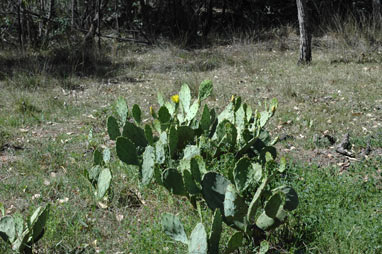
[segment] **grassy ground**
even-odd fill
[[[83,171],[91,166],[92,152],[96,146],[110,143],[105,132],[105,121],[117,96],[125,97],[129,105],[139,104],[147,113],[150,105],[156,106],[156,93],[161,90],[168,97],[178,91],[182,83],[187,82],[195,94],[200,82],[210,78],[214,84],[214,94],[208,103],[221,109],[233,94],[241,96],[254,107],[260,102],[275,97],[279,100],[279,108],[269,128],[273,134],[283,137],[278,146],[280,152],[289,158],[289,173],[284,180],[293,183],[302,201],[288,222],[272,235],[272,252],[277,253],[382,253],[382,99],[381,52],[328,46],[324,39],[316,41],[312,64],[308,66],[297,66],[297,46],[295,37],[286,42],[278,40],[261,43],[248,43],[240,42],[198,50],[185,50],[172,46],[150,48],[126,45],[111,49],[106,57],[96,58],[91,67],[68,66],[56,59],[31,56],[27,58],[4,52],[0,54],[0,129],[0,202],[4,204],[7,214],[20,213],[28,216],[39,204],[52,203],[52,209],[46,233],[34,250],[38,253],[186,253],[186,247],[172,241],[161,232],[160,215],[164,212],[180,213],[188,235],[199,219],[198,213],[191,209],[187,201],[169,196],[166,191],[156,185],[145,189],[138,184],[137,173],[116,162],[112,170],[115,177],[113,188],[115,195],[108,209],[99,209],[92,195],[92,188],[83,175]],[[335,153],[335,147],[345,133],[349,133],[354,159]],[[2,241],[0,253],[12,253]],[[361,154],[370,145],[371,153],[366,157]],[[335,145],[327,141],[329,136],[337,140]],[[203,211],[203,216],[210,216],[209,211]],[[250,253],[247,249],[240,253]]]

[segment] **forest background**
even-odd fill
[[[142,121],[150,121],[149,108],[159,109],[156,103],[158,90],[168,99],[178,92],[183,83],[187,83],[195,97],[200,83],[206,79],[212,80],[215,89],[207,104],[221,110],[233,95],[240,96],[252,106],[261,109],[260,104],[272,98],[278,98],[279,107],[268,128],[272,135],[281,137],[276,149],[287,158],[287,173],[282,180],[291,184],[299,195],[300,203],[287,222],[269,236],[270,253],[382,253],[382,97],[381,93],[382,75],[382,9],[380,0],[306,0],[310,32],[312,36],[312,63],[299,66],[299,29],[296,0],[256,0],[150,0],[9,0],[0,2],[0,203],[4,205],[4,214],[28,217],[39,205],[52,204],[44,237],[34,245],[34,253],[187,253],[186,246],[173,241],[162,232],[161,214],[168,212],[185,215],[181,218],[188,236],[200,217],[184,199],[168,195],[166,190],[157,186],[142,187],[139,183],[139,176],[120,163],[112,164],[114,197],[106,207],[101,207],[95,199],[93,187],[82,173],[92,167],[93,153],[98,148],[112,145],[106,131],[106,120],[116,107],[114,101],[120,97],[125,98],[130,109],[136,103],[142,108]],[[347,133],[349,138],[348,155],[337,151]],[[1,239],[0,253],[12,253],[11,249]],[[225,227],[222,243],[227,242],[230,229]],[[239,253],[253,253],[253,248],[241,247]],[[203,216],[211,216],[204,209]]]

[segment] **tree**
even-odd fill
[[[372,0],[373,16],[373,17],[375,24],[379,24],[380,23],[382,19],[381,14],[382,16],[381,10],[382,12],[382,9],[381,4],[382,6],[381,0]]]
[[[312,59],[311,48],[311,32],[309,28],[309,19],[306,4],[306,0],[296,0],[298,13],[299,26],[300,30],[300,52],[299,63],[304,63],[302,64],[310,63]]]
[[[114,33],[119,40],[132,41],[149,44],[157,38],[170,38],[189,46],[197,46],[207,42],[211,32],[220,36],[231,36],[231,31],[244,32],[265,30],[291,23],[295,23],[297,12],[299,17],[302,42],[301,55],[301,62],[310,62],[310,35],[314,27],[322,28],[332,25],[332,19],[345,20],[349,15],[358,22],[372,21],[378,28],[382,26],[382,0],[239,0],[235,1],[223,0],[6,0],[0,0],[0,43],[21,49],[34,48],[60,45],[64,40],[73,45],[78,45],[84,40],[85,48],[90,49],[96,38],[101,42],[100,38],[110,38],[109,34]],[[296,2],[298,7],[296,11]]]

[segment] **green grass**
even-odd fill
[[[315,48],[313,52],[313,63],[308,66],[298,66],[296,37],[292,34],[290,38],[280,39],[289,43],[288,49],[278,50],[278,42],[260,43],[234,43],[228,46],[217,46],[207,49],[189,51],[172,46],[161,48],[142,48],[138,51],[136,46],[123,45],[118,53],[98,59],[88,68],[81,67],[74,56],[51,57],[49,52],[43,52],[43,57],[19,57],[9,53],[1,53],[0,61],[9,67],[1,67],[0,96],[0,190],[0,199],[9,213],[20,212],[27,217],[39,204],[52,203],[52,209],[46,233],[35,249],[37,253],[103,253],[187,253],[187,247],[174,242],[162,233],[160,219],[162,212],[178,213],[189,236],[200,217],[185,200],[169,196],[166,190],[158,186],[139,186],[137,172],[116,162],[112,166],[114,196],[108,209],[100,209],[93,197],[92,187],[83,175],[83,171],[91,166],[93,149],[99,145],[112,146],[105,131],[105,121],[116,97],[126,97],[129,107],[138,103],[144,112],[143,121],[149,121],[148,110],[152,104],[156,109],[156,93],[161,90],[166,97],[173,95],[185,81],[189,84],[194,95],[200,82],[205,79],[212,79],[215,92],[208,101],[210,105],[221,109],[233,94],[240,96],[255,107],[265,100],[275,97],[279,100],[279,108],[269,127],[273,135],[288,135],[292,137],[278,144],[279,153],[290,158],[289,171],[283,180],[296,188],[302,202],[288,222],[271,237],[271,253],[382,253],[382,212],[381,193],[382,135],[381,114],[382,102],[380,95],[382,80],[378,55],[374,56],[377,61],[358,61],[357,48],[349,52],[340,46]],[[343,134],[350,132],[356,160],[349,160],[335,152],[333,147],[316,145],[313,141],[314,136],[328,134],[340,140]],[[360,154],[369,144],[373,152],[364,160]],[[202,215],[205,221],[210,218],[211,212],[203,208]],[[12,253],[1,241],[0,253]],[[229,229],[225,227],[224,241],[226,244]],[[65,59],[73,60],[72,66],[65,63]],[[91,129],[93,134],[92,140],[87,137]],[[247,248],[240,253],[252,253]],[[344,163],[349,163],[349,167],[341,168]],[[350,61],[334,61],[345,58]]]
[[[299,163],[291,163],[285,182],[294,186],[299,194],[300,202],[299,208],[294,212],[294,216],[284,228],[279,230],[276,235],[283,239],[281,248],[295,250],[299,253],[382,253],[382,233],[381,212],[382,202],[380,198],[381,190],[381,172],[376,170],[380,167],[382,158],[379,158],[352,165],[347,172],[340,174],[339,168],[334,167],[326,168],[320,168]]]

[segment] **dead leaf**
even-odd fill
[[[58,202],[61,204],[68,202],[69,198],[67,197],[66,197],[62,199],[58,199]]]
[[[121,214],[117,214],[116,216],[116,220],[119,222],[121,222],[124,218],[125,217]]]
[[[101,209],[105,209],[108,208],[108,205],[101,202],[96,203],[98,204],[98,205]]]
[[[41,194],[35,194],[32,196],[32,200],[37,199],[41,197]]]

